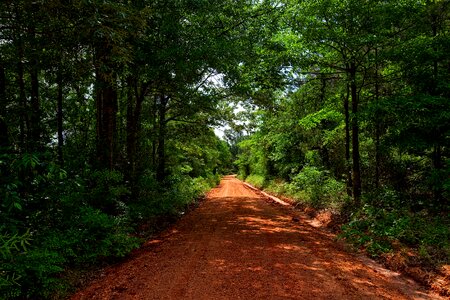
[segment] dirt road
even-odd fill
[[[105,274],[86,289],[74,295],[73,299],[253,299],[442,299],[423,290],[415,282],[406,279],[396,273],[388,271],[367,259],[362,259],[345,251],[336,243],[333,235],[309,225],[303,215],[289,208],[270,203],[233,177],[224,177],[220,186],[209,193],[207,200],[155,240],[148,242],[143,250],[131,260],[108,269]]]

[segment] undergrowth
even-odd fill
[[[266,185],[266,180],[264,176],[255,174],[252,174],[245,178],[245,182],[246,181],[257,188],[259,188],[260,189],[265,187]]]
[[[5,201],[0,209],[0,213],[12,218],[3,218],[4,224],[0,225],[0,299],[46,299],[63,298],[73,291],[73,284],[66,274],[96,265],[115,262],[124,257],[143,242],[137,235],[139,226],[147,220],[159,216],[168,216],[178,214],[194,200],[202,195],[219,181],[220,177],[212,174],[204,177],[192,178],[188,176],[171,176],[163,186],[156,182],[153,174],[148,174],[141,179],[138,198],[131,201],[129,190],[121,173],[116,171],[97,171],[80,178],[40,178],[39,186],[43,193],[34,195],[52,203],[52,206],[29,209],[35,199],[22,197],[13,185],[3,187],[0,191],[3,196],[8,196],[12,204]]]
[[[265,189],[276,194],[281,194],[289,197],[297,202],[317,209],[332,208],[335,210],[339,210],[348,203],[349,197],[346,195],[345,184],[329,175],[327,171],[319,169],[315,167],[304,167],[300,172],[293,176],[289,182],[278,179],[269,179],[262,175],[256,174],[252,174],[245,178],[246,181],[256,187]]]
[[[450,263],[450,214],[444,212],[434,214],[425,209],[416,212],[408,205],[408,201],[392,191],[388,190],[383,190],[366,196],[364,200],[365,204],[353,213],[350,222],[342,226],[341,237],[359,247],[365,248],[371,256],[376,257],[395,250],[400,247],[407,247],[415,250],[418,255],[415,263],[429,267],[436,267],[440,265]]]

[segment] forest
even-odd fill
[[[152,0],[2,0],[0,8],[0,299],[61,299],[73,293],[84,270],[121,260],[163,225],[180,217],[226,174],[236,173],[241,179],[267,191],[292,198],[301,205],[331,211],[340,218],[340,237],[378,258],[395,251],[414,251],[410,264],[433,270],[450,263],[450,2],[446,0]],[[215,130],[224,134],[216,137]]]

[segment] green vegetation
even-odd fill
[[[279,26],[271,41],[278,51],[260,50],[277,62],[285,84],[280,88],[272,85],[270,97],[261,98],[250,94],[250,102],[256,106],[240,123],[244,128],[234,127],[238,140],[228,139],[238,148],[236,166],[240,177],[255,185],[273,192],[289,196],[299,202],[317,209],[330,209],[349,222],[342,227],[341,236],[375,256],[404,247],[415,250],[418,256],[412,264],[436,267],[450,262],[450,208],[449,195],[450,153],[449,149],[450,121],[449,56],[445,49],[449,44],[450,7],[448,1],[344,1],[325,0],[321,1],[283,1],[284,5],[279,21]],[[256,91],[263,89],[258,85]]]
[[[174,219],[193,202],[218,183],[221,174],[230,173],[231,155],[228,145],[215,136],[212,127],[223,120],[219,111],[220,100],[226,97],[226,90],[214,78],[220,74],[232,73],[238,62],[236,56],[248,45],[232,37],[248,23],[242,21],[259,10],[246,3],[187,1],[2,1],[0,5],[0,288],[0,298],[32,299],[62,297],[73,291],[68,273],[121,259],[141,244],[142,239],[164,223]]]
[[[254,185],[291,196],[298,201],[319,209],[332,208],[349,222],[343,226],[342,236],[377,256],[396,248],[398,243],[416,249],[423,262],[434,265],[449,263],[450,242],[450,133],[449,36],[450,6],[448,1],[284,0],[240,1],[197,0],[133,1],[92,0],[58,1],[5,0],[0,3],[0,221],[0,294],[6,298],[40,298],[63,297],[74,289],[66,273],[97,265],[117,261],[139,246],[143,238],[158,227],[158,220],[172,220],[219,181],[221,174],[236,172]],[[223,140],[215,136],[213,127],[228,124]]]

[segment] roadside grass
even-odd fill
[[[265,188],[266,186],[266,181],[264,176],[255,174],[252,174],[245,178],[245,181],[249,183],[259,189]]]

